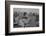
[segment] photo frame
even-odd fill
[[[34,34],[37,33],[35,34],[40,33],[45,33],[45,3],[37,2],[28,2],[16,1],[5,1],[5,34],[8,35],[12,35],[25,34]]]

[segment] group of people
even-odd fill
[[[34,25],[39,23],[39,22],[35,20],[40,20],[38,19],[39,15],[34,14],[36,13],[31,13],[23,12],[17,13],[19,12],[15,12],[14,15],[14,24],[16,24],[22,27],[32,27],[37,25]],[[37,16],[37,17],[36,18],[36,16]]]

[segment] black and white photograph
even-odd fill
[[[39,9],[26,8],[14,8],[13,11],[13,26],[14,28],[21,27],[39,27]]]
[[[12,31],[9,32],[15,32],[13,31],[18,32],[24,32],[27,31],[25,32],[30,31],[35,31],[42,30],[42,6],[34,6],[30,5],[32,6],[28,5],[10,5],[10,30]],[[12,29],[13,30],[11,30],[11,29]],[[21,30],[20,31],[20,29],[21,29]],[[30,30],[29,31],[29,29],[30,29]]]

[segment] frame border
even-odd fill
[[[45,33],[45,3],[39,2],[29,2],[17,1],[5,1],[5,35],[17,35],[28,34],[36,34],[41,33]],[[22,3],[33,4],[39,5],[43,5],[42,8],[43,13],[42,11],[43,15],[43,20],[42,18],[43,22],[43,30],[42,31],[38,31],[28,32],[23,32],[13,33],[9,33],[9,21],[8,23],[9,19],[8,20],[9,16],[8,14],[10,14],[8,12],[10,11],[7,9],[11,9],[7,7],[11,4],[8,4],[8,2],[14,2],[12,3],[17,2]]]

